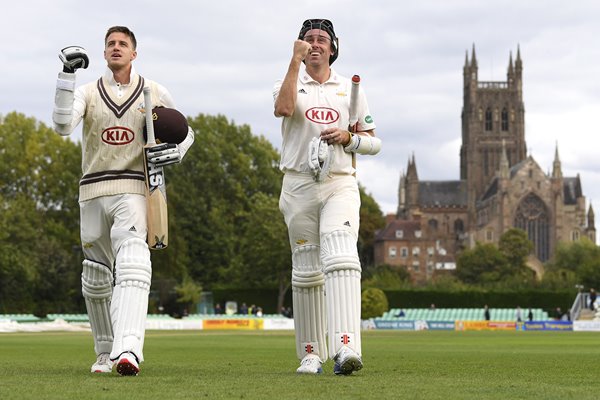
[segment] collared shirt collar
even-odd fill
[[[336,84],[340,82],[340,80],[339,76],[333,68],[330,68],[330,75],[329,79],[325,82],[322,84],[332,83],[336,83]],[[311,82],[315,82],[313,83],[321,84],[320,83],[316,81],[304,70],[301,75],[300,80],[305,84]]]
[[[113,72],[107,66],[104,75],[105,80],[107,81],[110,86],[126,86],[131,85],[134,80],[134,78],[137,73],[134,66],[132,64],[130,74],[130,79],[128,84],[121,84],[115,81]]]

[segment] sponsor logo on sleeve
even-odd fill
[[[369,124],[374,122],[373,121],[373,120],[372,116],[368,115],[365,118],[365,122]]]

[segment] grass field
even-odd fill
[[[597,399],[600,395],[600,334],[585,332],[465,332],[430,331],[426,332],[370,331],[363,334],[364,369],[351,376],[333,376],[331,360],[324,365],[325,373],[319,376],[302,376],[294,373],[298,363],[295,356],[293,334],[289,332],[213,332],[149,331],[146,338],[145,353],[146,360],[138,377],[121,377],[115,372],[110,375],[95,375],[88,372],[94,357],[90,333],[0,333],[0,399],[332,399]]]

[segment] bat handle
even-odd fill
[[[144,101],[145,115],[147,135],[147,145],[154,145],[156,144],[154,128],[152,113],[152,108],[151,89],[148,85],[143,88]]]

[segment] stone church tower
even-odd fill
[[[519,48],[514,59],[510,54],[506,81],[479,81],[477,59],[474,46],[470,58],[467,51],[463,73],[462,144],[460,151],[460,180],[424,180],[419,177],[415,155],[410,156],[405,172],[401,173],[398,191],[398,207],[396,215],[375,238],[375,263],[402,266],[408,270],[415,281],[428,280],[436,274],[455,268],[455,256],[464,249],[473,246],[476,242],[497,244],[502,234],[513,227],[523,229],[535,247],[528,262],[539,278],[543,273],[543,263],[550,259],[559,243],[579,240],[584,236],[596,242],[595,217],[591,204],[587,210],[580,177],[564,177],[557,144],[551,173],[545,172],[526,151],[525,130],[525,112],[523,98],[523,67]]]
[[[460,179],[467,181],[468,206],[470,211],[469,222],[473,222],[476,201],[480,198],[496,173],[500,164],[504,145],[509,165],[514,165],[522,161],[526,156],[524,109],[522,86],[522,64],[519,48],[514,65],[511,53],[508,66],[507,81],[493,82],[479,81],[477,60],[474,45],[470,61],[467,52],[463,72],[462,146],[460,152]]]

